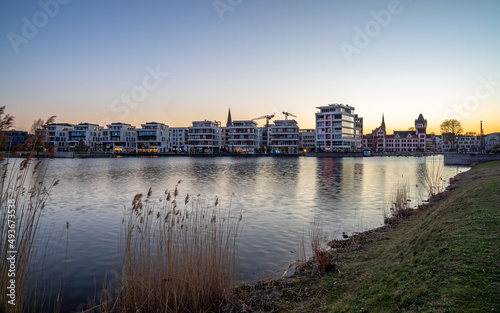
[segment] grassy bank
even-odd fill
[[[332,243],[334,248],[331,259],[335,266],[333,271],[299,274],[292,278],[243,286],[239,289],[243,307],[249,311],[308,312],[467,312],[500,312],[500,160],[479,165],[457,176],[448,190],[406,218],[379,229],[353,237],[345,241]]]

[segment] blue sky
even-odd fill
[[[500,1],[450,1],[400,0],[342,1],[182,0],[174,1],[58,0],[26,1],[4,0],[0,6],[0,105],[6,105],[8,113],[16,116],[16,129],[28,129],[34,119],[57,115],[57,122],[92,122],[102,124],[119,121],[138,125],[150,121],[164,122],[171,126],[189,126],[192,120],[225,120],[230,106],[233,119],[249,119],[274,112],[281,119],[283,110],[296,114],[300,128],[314,128],[315,107],[332,103],[346,103],[354,106],[365,122],[365,133],[379,125],[384,112],[388,130],[408,129],[421,112],[427,119],[430,130],[438,132],[438,125],[446,118],[460,118],[466,131],[478,131],[481,119],[487,132],[500,131]]]

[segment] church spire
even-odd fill
[[[226,125],[226,127],[228,127],[232,125],[232,121],[230,109],[229,107],[227,120]]]
[[[383,114],[381,127],[385,132],[386,129],[384,117],[384,112]]]

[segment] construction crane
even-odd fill
[[[289,119],[288,118],[288,116],[296,117],[296,116],[288,112],[283,111],[282,114],[286,115],[285,116],[285,120]]]
[[[269,148],[268,149],[269,139],[268,133],[269,131],[269,121],[276,116],[275,115],[274,113],[271,115],[266,115],[256,118],[252,119],[253,122],[255,120],[266,119],[266,124],[262,134],[263,145],[263,149],[264,153],[267,153]]]
[[[256,120],[265,119],[266,119],[266,129],[267,129],[269,125],[269,121],[273,118],[274,118],[275,114],[271,114],[273,115],[265,115],[257,118],[253,118],[252,121]]]

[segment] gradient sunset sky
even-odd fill
[[[225,123],[229,106],[234,119],[249,119],[273,113],[280,119],[284,110],[294,114],[301,128],[314,128],[316,107],[333,103],[344,103],[355,107],[358,114],[364,118],[365,134],[378,126],[384,113],[388,132],[410,128],[421,112],[428,121],[429,131],[439,133],[439,124],[446,118],[458,118],[466,130],[478,132],[481,119],[486,133],[500,131],[500,1],[402,0],[339,1],[247,0],[179,0],[175,1],[59,0],[24,1],[5,0],[0,3],[0,102],[16,120],[16,129],[28,130],[34,119],[57,115],[56,121],[70,123],[89,122],[104,125],[110,122],[126,122],[137,126],[148,121],[163,122],[171,126],[190,126],[193,120],[219,120]]]

